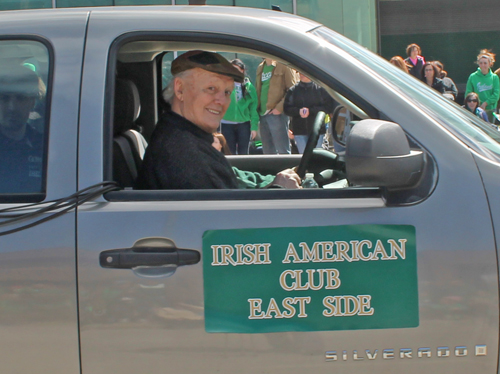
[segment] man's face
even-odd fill
[[[234,80],[226,76],[206,71],[196,67],[191,74],[184,78],[179,78],[175,85],[175,100],[179,103],[180,114],[206,132],[211,133],[216,131],[230,103],[230,96],[234,86]]]
[[[25,125],[28,120],[30,112],[33,108],[35,103],[35,98],[19,94],[0,94],[0,126],[7,131],[18,131]]]

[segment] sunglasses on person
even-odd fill
[[[478,100],[476,99],[467,99],[467,102],[476,102],[477,104]]]

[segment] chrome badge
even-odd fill
[[[325,357],[326,361],[357,361],[381,359],[386,360],[390,360],[398,358],[401,359],[426,358],[436,357],[440,358],[451,357],[465,357],[470,355],[477,356],[487,356],[487,345],[476,345],[471,353],[466,346],[457,346],[453,348],[442,346],[432,349],[428,347],[423,347],[415,349],[408,348],[392,349],[394,348],[380,350],[376,349],[374,351],[367,349],[363,352],[359,352],[356,350],[349,352],[345,350],[341,351],[329,351],[325,352]]]

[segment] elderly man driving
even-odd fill
[[[300,188],[300,177],[291,169],[284,170],[270,179],[257,173],[243,172],[231,167],[224,155],[213,147],[213,134],[217,129],[230,103],[230,97],[235,82],[243,82],[244,76],[223,57],[217,53],[202,51],[189,51],[176,58],[171,64],[172,80],[163,96],[170,105],[161,118],[153,133],[135,186],[139,189],[217,189],[256,188],[273,185],[289,188]]]

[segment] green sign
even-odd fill
[[[205,327],[207,332],[257,333],[271,332],[340,330],[417,327],[419,323],[415,227],[406,225],[347,225],[341,226],[216,230],[205,232],[203,238],[203,258],[205,313]]]

